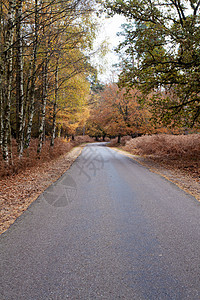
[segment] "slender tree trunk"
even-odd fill
[[[9,132],[8,141],[10,149],[10,164],[13,165],[13,160],[12,145],[12,137],[11,128],[11,124],[9,124]]]
[[[50,144],[53,148],[54,144],[55,137],[56,131],[56,122],[57,108],[58,92],[58,72],[59,58],[57,57],[56,65],[55,76],[55,96],[54,100],[53,117],[53,126],[52,131],[51,144]]]
[[[23,128],[24,106],[24,98],[23,77],[23,51],[22,30],[22,8],[23,0],[18,0],[17,3],[16,16],[17,26],[16,24],[17,45],[17,58],[16,63],[17,67],[16,82],[16,100],[17,108],[16,113],[16,134],[18,146],[18,153],[19,157],[21,157],[23,153]]]
[[[25,143],[25,147],[28,148],[30,144],[32,127],[34,112],[34,102],[35,91],[36,71],[37,58],[38,44],[38,4],[38,0],[35,0],[35,37],[33,53],[32,64],[32,71],[30,88],[29,93],[29,114],[27,128],[26,139]]]
[[[59,125],[58,130],[58,138],[62,137],[61,136],[61,132],[62,128],[61,125]]]
[[[118,138],[118,142],[120,145],[121,141],[121,135],[119,133]]]
[[[2,94],[2,90],[0,87],[0,148],[2,151],[3,136],[3,99]],[[2,84],[1,81],[1,76],[0,79],[0,85]]]
[[[0,0],[0,149],[2,149],[3,137],[3,85],[2,87],[3,81],[3,67],[2,50],[3,50],[2,47],[2,14],[3,13],[2,8],[2,0]]]
[[[46,53],[46,57],[44,63],[42,75],[43,88],[42,99],[42,106],[41,119],[40,123],[39,132],[38,145],[37,152],[40,153],[42,148],[44,136],[44,130],[45,122],[46,112],[47,94],[47,88],[48,80],[47,76],[48,72],[48,53]]]
[[[8,162],[9,164],[9,150],[8,146],[9,146],[10,124],[10,112],[11,100],[12,80],[12,76],[13,54],[13,39],[14,29],[13,31],[14,25],[14,17],[15,7],[16,3],[15,0],[9,0],[8,22],[8,25],[6,35],[6,41],[5,46],[4,57],[6,68],[6,95],[4,113],[4,120],[3,141],[3,147],[2,145],[3,153],[3,158],[7,164]]]
[[[83,136],[85,136],[85,124],[83,127]]]

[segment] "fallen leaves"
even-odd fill
[[[0,233],[2,233],[8,229],[14,222],[28,207],[45,189],[59,178],[71,165],[81,152],[83,148],[82,146],[73,149],[68,153],[58,158],[58,159],[47,162],[44,162],[41,166],[37,166],[29,168],[18,174],[12,176],[4,177],[0,182]]]

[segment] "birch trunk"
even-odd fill
[[[16,129],[18,148],[18,153],[19,157],[21,157],[23,153],[23,122],[24,106],[24,102],[23,71],[23,51],[22,30],[22,6],[23,0],[17,0],[16,19],[17,23],[16,27],[17,47],[17,54],[16,65],[17,69],[16,80],[16,102],[17,106],[16,115]]]
[[[53,117],[53,124],[52,131],[51,144],[50,144],[53,148],[54,144],[55,137],[56,131],[56,122],[57,108],[58,92],[58,71],[59,59],[58,57],[56,62],[55,79],[55,96],[54,100]]]
[[[7,30],[6,35],[6,40],[4,54],[4,60],[6,68],[6,89],[5,98],[4,119],[3,141],[2,149],[3,151],[3,158],[7,164],[8,162],[9,164],[9,147],[10,125],[10,111],[11,101],[12,79],[12,75],[13,53],[13,46],[14,24],[14,15],[16,3],[15,0],[9,0],[8,22]]]
[[[36,71],[37,58],[38,44],[38,4],[38,0],[35,0],[35,38],[33,51],[32,66],[32,71],[30,88],[29,93],[29,114],[27,128],[26,139],[25,143],[25,147],[28,148],[30,144],[32,127],[34,112],[34,101],[35,91]]]
[[[44,63],[42,74],[43,89],[42,96],[42,104],[41,119],[40,123],[39,132],[38,144],[37,153],[40,153],[42,148],[45,132],[44,133],[45,120],[46,112],[47,94],[47,88],[48,80],[47,76],[48,72],[48,53],[46,53],[46,57]]]

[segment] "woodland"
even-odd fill
[[[111,146],[115,146],[134,155],[134,159],[174,182],[200,200],[199,182],[200,178],[200,19],[199,11],[200,0],[119,0],[115,1],[85,0],[0,0],[0,208],[0,232],[4,232],[42,192],[65,172],[81,152],[85,143],[97,141],[109,141]],[[119,57],[119,63],[117,67],[119,78],[117,82],[100,82],[99,72],[102,68],[99,58],[98,65],[94,65],[91,58],[97,55],[102,59],[107,52],[106,41],[100,44],[98,48],[94,47],[101,24],[101,15],[111,17],[116,14],[124,16],[126,20],[119,34],[121,42],[115,50]]]
[[[99,1],[77,0],[0,0],[0,142],[1,168],[22,164],[27,159],[34,156],[35,161],[41,159],[44,150],[48,158],[55,157],[58,150],[60,156],[64,151],[63,143],[67,144],[77,136],[88,136],[100,139],[117,137],[120,144],[122,136],[134,137],[162,133],[178,134],[199,133],[200,117],[200,17],[199,13],[200,1],[196,0],[159,0]],[[116,51],[119,56],[119,81],[103,83],[99,81],[97,68],[91,63],[91,57],[98,51],[100,56],[106,53],[105,45],[100,45],[98,50],[94,50],[93,44],[98,34],[99,22],[98,16],[103,13],[111,17],[115,14],[124,15],[126,20],[119,35],[123,38]]]

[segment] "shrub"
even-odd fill
[[[132,139],[125,144],[124,150],[137,154],[142,155],[166,156],[175,157],[182,156],[187,157],[191,156],[196,157],[200,156],[200,134],[183,135],[179,135],[159,134],[161,135],[144,136]]]

